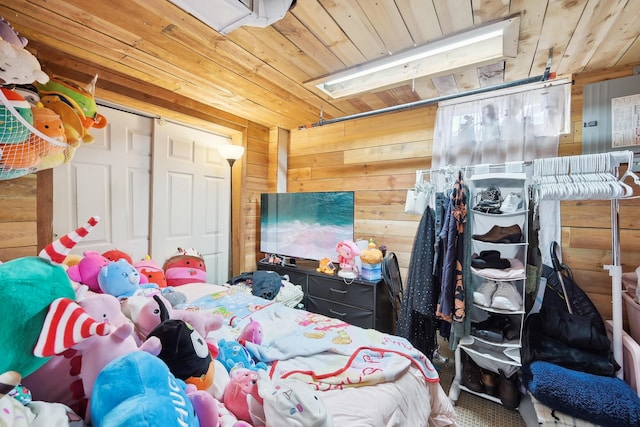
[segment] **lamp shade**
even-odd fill
[[[244,152],[244,147],[239,145],[227,144],[221,144],[217,146],[217,148],[220,155],[231,163],[240,158],[241,158]]]

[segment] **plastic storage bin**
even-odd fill
[[[630,334],[636,342],[640,343],[640,306],[627,291],[623,291],[622,293],[625,304],[629,325],[630,330]]]

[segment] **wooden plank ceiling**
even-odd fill
[[[98,73],[97,95],[117,102],[144,101],[169,109],[202,111],[202,118],[216,116],[219,122],[237,130],[248,120],[267,126],[291,129],[325,120],[516,80],[542,75],[552,49],[551,71],[561,75],[640,62],[639,0],[300,0],[284,17],[267,28],[241,27],[225,36],[208,27],[167,0],[111,0],[99,4],[82,0],[0,0],[0,14],[29,40],[28,47],[51,73],[86,82]],[[517,57],[485,67],[461,70],[450,75],[420,78],[390,87],[335,100],[302,83],[312,79],[441,38],[448,35],[512,16],[520,16],[520,36]]]

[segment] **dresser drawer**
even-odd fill
[[[341,320],[347,323],[367,329],[374,329],[374,318],[372,310],[365,310],[360,308],[337,303],[319,298],[308,296],[307,303],[307,309],[308,311],[324,315],[333,318]]]
[[[322,277],[309,275],[308,280],[308,293],[309,295],[340,303],[352,305],[372,310],[375,308],[375,284],[371,285],[359,283],[354,281],[350,284],[346,284],[341,278],[337,279],[328,280]]]

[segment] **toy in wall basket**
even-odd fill
[[[32,83],[36,80],[41,83],[46,83],[49,78],[47,74],[43,72],[37,59],[25,48],[28,42],[28,40],[18,34],[15,30],[4,18],[0,18],[0,57],[2,57],[3,64],[0,70],[0,82],[7,84],[27,84]]]

